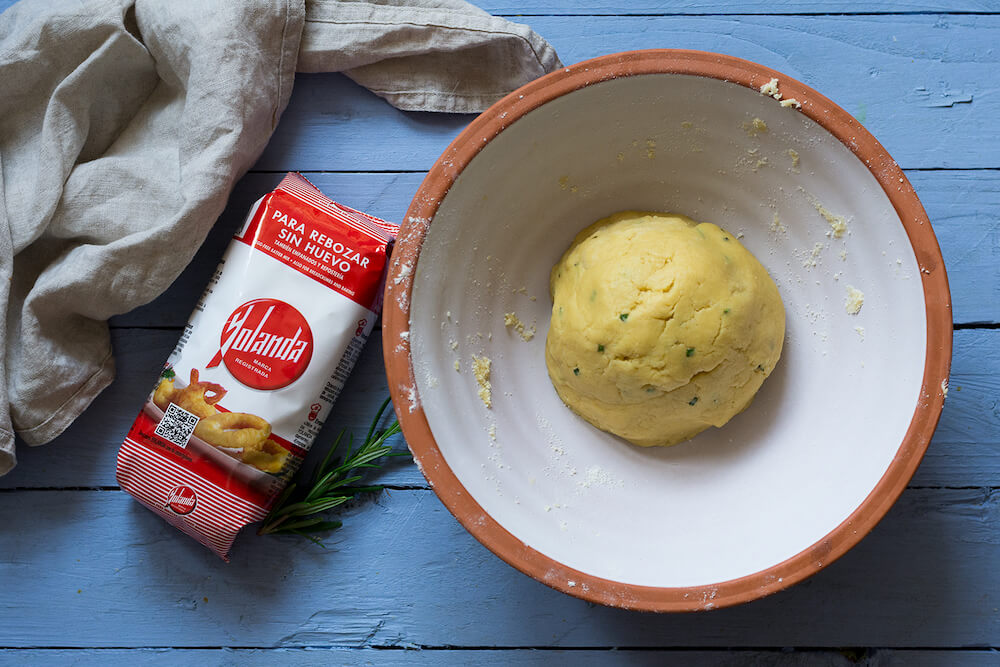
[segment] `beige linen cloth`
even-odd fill
[[[529,28],[499,19],[459,0],[251,0],[23,0],[0,15],[0,303],[6,316],[0,388],[0,475],[15,466],[14,432],[30,445],[46,443],[61,433],[113,379],[114,365],[106,319],[152,300],[167,288],[190,260],[224,207],[233,185],[260,156],[290,97],[296,72],[342,71],[401,109],[455,112],[479,112],[510,90],[560,66],[553,49]]]

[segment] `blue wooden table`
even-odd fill
[[[531,25],[553,43],[565,63],[623,50],[666,46],[714,51],[754,60],[806,82],[855,115],[904,167],[932,219],[950,275],[956,328],[951,389],[936,436],[912,483],[882,523],[858,547],[811,579],[791,589],[745,606],[691,615],[652,615],[600,608],[558,593],[508,567],[468,535],[443,507],[412,463],[398,458],[378,478],[389,489],[350,506],[327,551],[294,538],[242,536],[228,565],[133,501],[116,486],[113,461],[118,446],[234,229],[253,199],[274,187],[286,170],[302,171],[329,195],[353,207],[399,222],[426,169],[472,117],[398,112],[341,75],[300,75],[276,135],[255,168],[239,183],[225,212],[193,264],[159,300],[112,321],[118,379],[62,437],[42,449],[19,448],[19,466],[0,481],[0,662],[163,664],[559,664],[852,664],[1000,664],[1000,255],[1000,4],[993,0],[745,0],[735,3],[707,0],[553,0],[479,0],[485,9]],[[329,420],[320,448],[337,428],[361,429],[387,392],[377,331]]]

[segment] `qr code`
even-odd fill
[[[155,434],[185,449],[200,417],[170,403],[163,417],[154,430]]]

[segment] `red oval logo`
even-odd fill
[[[239,382],[254,389],[273,390],[287,386],[300,377],[311,360],[313,341],[311,330],[304,316],[292,306],[277,299],[263,298],[247,302],[238,307],[228,318],[221,333],[219,351],[206,367],[213,367],[224,361],[227,369]]]
[[[188,514],[195,509],[197,502],[197,498],[194,490],[186,486],[177,486],[169,493],[166,505],[168,507],[177,514],[184,515]]]

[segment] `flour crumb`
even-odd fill
[[[459,359],[455,359],[453,365],[456,372],[461,372],[460,363]]]
[[[943,398],[947,398],[949,389],[949,382],[947,378],[944,378],[941,383],[941,389]]]
[[[861,340],[864,341],[865,335],[865,331],[864,327],[858,326],[854,328],[856,329],[855,330],[858,334]]]
[[[845,303],[845,309],[848,314],[853,315],[857,315],[863,306],[864,300],[864,294],[861,290],[849,285],[847,288],[847,297]]]
[[[625,154],[622,152],[618,152],[620,153],[617,153],[616,159],[618,163],[623,163],[625,159]]]
[[[451,339],[449,344],[451,349],[455,352],[458,348],[459,344],[457,340],[453,339]]]
[[[478,385],[478,396],[487,408],[492,408],[492,389],[490,377],[491,371],[491,359],[485,356],[481,356],[472,355],[473,367],[473,373]]]
[[[780,104],[782,107],[789,108],[787,107],[801,108],[801,103],[797,99],[793,98],[789,98],[780,100]]]
[[[496,441],[496,425],[491,423],[487,431],[489,436],[491,440]]]
[[[575,587],[576,587],[577,583],[574,581],[571,580],[567,581],[567,586],[572,588]]]
[[[764,121],[758,117],[754,117],[752,120],[744,121],[742,125],[744,130],[749,137],[756,137],[761,134],[768,132],[768,127]]]
[[[687,129],[692,129],[694,126],[693,122],[689,121],[682,121],[681,124],[682,128]]]
[[[513,328],[525,342],[532,340],[537,330],[533,324],[529,329],[525,325],[514,312],[509,312],[504,314],[504,324],[508,329]]]

